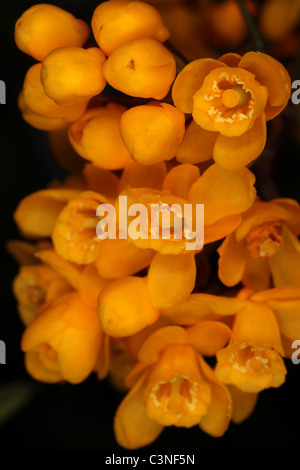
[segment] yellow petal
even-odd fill
[[[138,332],[148,325],[154,323],[157,319],[160,312],[150,302],[147,291],[145,278],[141,278],[132,276],[128,276],[111,282],[101,291],[99,298],[99,308],[98,312],[101,324],[104,331],[111,336],[116,337],[125,337],[134,334]]]
[[[219,261],[219,266],[218,275],[220,280],[227,286],[233,286],[241,281],[244,271],[246,263],[246,251],[243,243],[238,243],[235,236],[235,233],[231,233],[225,240],[219,248],[218,252],[220,256]]]
[[[258,393],[249,393],[241,391],[240,389],[234,386],[229,385],[228,387],[232,397],[233,401],[233,410],[232,421],[237,424],[241,423],[249,417],[253,412],[257,402],[258,397]]]
[[[266,125],[265,114],[256,119],[253,126],[242,135],[234,137],[230,137],[220,134],[218,136],[213,149],[213,157],[216,163],[217,163],[224,168],[230,170],[235,170],[240,169],[246,166],[260,155],[265,147],[267,134],[266,131]]]
[[[116,413],[114,421],[114,429],[117,442],[123,447],[130,449],[135,449],[150,444],[159,436],[163,429],[163,426],[152,420],[148,416],[144,401],[144,394],[146,386],[146,377],[144,374],[121,403]]]
[[[173,194],[178,197],[183,199],[187,199],[190,187],[200,176],[199,169],[197,166],[186,163],[186,164],[177,165],[170,170],[166,176],[163,183],[162,190],[169,190]]]
[[[223,67],[224,63],[218,61],[213,59],[206,58],[204,59],[199,59],[191,62],[180,72],[175,81],[172,90],[172,95],[175,106],[183,112],[186,113],[192,113],[193,107],[193,96],[197,90],[201,87],[206,75],[210,73],[214,69],[218,67]]]
[[[154,250],[138,248],[131,242],[127,239],[107,239],[101,244],[98,258],[95,262],[95,266],[102,277],[109,279],[114,279],[134,274],[149,266],[155,254]]]
[[[268,88],[268,102],[270,106],[269,112],[267,112],[267,119],[273,118],[286,106],[291,94],[291,80],[288,73],[281,63],[269,55],[258,52],[252,52],[252,51],[245,54],[242,58],[239,64],[239,67],[244,68],[255,74],[256,80]],[[272,109],[275,106],[276,115]],[[275,76],[277,80],[273,80]]]
[[[163,349],[169,345],[179,344],[183,345],[188,343],[189,339],[186,330],[178,326],[168,326],[161,328],[150,335],[143,344],[138,353],[138,360],[146,364],[152,364],[158,361],[160,353]]]
[[[205,225],[209,225],[226,216],[240,214],[249,208],[254,202],[256,195],[256,191],[254,187],[255,177],[246,167],[239,170],[231,171],[222,168],[216,164],[212,164],[194,184],[191,188],[189,195],[189,201],[193,203],[202,203],[205,207]]]
[[[147,286],[149,297],[151,302],[156,308],[165,309],[170,308],[185,301],[192,291],[194,287],[196,278],[196,267],[193,253],[180,255],[165,255],[157,253],[152,261],[148,272],[147,281]]]
[[[192,164],[201,162],[206,161],[212,158],[215,143],[218,136],[218,132],[212,132],[201,128],[193,119],[187,128],[183,138],[183,140],[177,152],[176,157],[179,162],[186,163],[192,163]]]
[[[212,395],[207,414],[201,419],[199,426],[205,432],[214,437],[219,437],[223,435],[228,428],[231,419],[232,411],[232,401],[231,396],[226,386],[217,380],[212,370],[200,356],[199,359],[201,369],[211,388]]]
[[[283,245],[276,254],[269,258],[269,262],[274,284],[277,287],[287,285],[293,285],[300,286],[300,243],[296,235],[284,224],[282,233],[283,241]]]
[[[229,339],[231,334],[231,330],[228,326],[223,323],[215,321],[203,321],[193,326],[186,329],[188,334],[190,344],[201,354],[205,356],[211,356],[215,355],[217,351],[225,346]]]
[[[245,306],[245,301],[235,298],[224,297],[207,294],[192,294],[188,299],[180,305],[174,307],[163,311],[164,316],[174,323],[185,325],[192,325],[197,323],[202,320],[209,320],[218,318],[221,316],[230,316],[236,313]]]

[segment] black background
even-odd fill
[[[62,177],[63,173],[53,161],[47,147],[45,133],[33,129],[23,122],[16,105],[17,97],[25,74],[33,60],[18,50],[14,44],[13,35],[14,24],[24,10],[36,2],[22,1],[6,1],[1,3],[1,66],[0,79],[5,81],[7,89],[7,104],[0,106],[0,154],[0,179],[1,197],[0,201],[1,257],[0,339],[5,341],[7,349],[7,365],[0,365],[0,385],[11,383],[22,391],[25,386],[34,386],[34,392],[29,404],[21,409],[0,427],[0,450],[26,449],[31,450],[99,450],[102,456],[115,454],[120,456],[125,453],[115,442],[112,426],[114,413],[121,397],[106,380],[100,383],[94,375],[79,386],[35,384],[25,371],[20,346],[20,340],[23,328],[16,312],[15,301],[11,292],[11,284],[18,268],[5,250],[6,240],[20,237],[12,219],[12,214],[21,198],[34,191],[43,188],[53,177]],[[286,383],[278,389],[266,390],[261,394],[255,411],[249,419],[239,426],[232,424],[224,437],[216,439],[209,437],[197,428],[189,430],[173,428],[166,429],[154,444],[144,449],[145,453],[175,453],[181,452],[197,454],[207,449],[290,449],[297,445],[297,429],[300,416],[299,391],[300,387],[300,367],[287,362],[288,373]],[[280,125],[280,135],[270,129],[270,139],[264,155],[265,160],[254,167],[257,177],[257,188],[264,199],[275,196],[293,197],[300,200],[299,181],[299,145],[296,140],[300,106],[290,104]],[[93,11],[99,2],[67,0],[50,2],[68,10],[76,16],[89,22]],[[299,66],[299,56],[292,59],[293,80],[300,79]],[[0,408],[6,405],[0,388]],[[140,455],[139,451],[128,454]]]

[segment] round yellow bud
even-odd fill
[[[149,165],[172,159],[176,154],[185,133],[185,115],[173,106],[165,103],[155,102],[150,103],[132,108],[122,114],[120,125],[121,135],[126,146],[133,159],[141,164]]]
[[[18,48],[25,53],[30,55],[39,61],[43,61],[47,54],[58,47],[69,46],[80,46],[84,45],[88,38],[90,33],[90,28],[84,21],[77,19],[71,14],[64,10],[56,6],[48,4],[36,4],[31,7],[22,14],[15,24],[15,41]]]
[[[121,137],[120,130],[120,120],[123,113],[127,108],[114,103],[109,103],[106,107],[90,108],[79,120],[73,123],[69,128],[69,139],[76,152],[84,158],[90,161],[96,166],[101,168],[113,170],[122,168],[132,161],[129,153]]]
[[[118,47],[108,58],[103,67],[103,72],[106,79],[109,84],[116,89],[128,95],[146,98],[153,98],[159,100],[165,97],[176,75],[176,65],[174,57],[160,42],[150,38],[144,38],[128,42]]]
[[[23,90],[19,93],[18,100],[18,107],[20,111],[25,122],[35,128],[41,130],[49,131],[54,130],[66,129],[68,127],[69,123],[63,119],[59,118],[48,118],[37,114],[32,111],[25,103]]]
[[[100,49],[95,47],[87,49],[76,47],[64,47],[53,50],[43,61],[41,72],[41,81],[46,94],[59,105],[64,106],[71,106],[80,102],[88,100],[102,91],[106,87],[106,82],[102,72],[102,67],[106,59],[105,55]]]
[[[148,37],[163,42],[169,38],[170,33],[164,24],[160,14],[155,8],[148,4],[138,1],[129,2],[127,1],[116,1],[112,0],[101,3],[95,10],[92,19],[91,24],[94,36],[101,49],[109,56],[117,47],[126,42],[140,38]]]
[[[40,63],[34,65],[28,70],[24,80],[23,89],[25,105],[30,108],[30,110],[39,115],[49,118],[56,118],[64,119],[67,121],[73,121],[79,118],[85,111],[88,101],[79,103],[75,105],[66,107],[67,106],[60,106],[47,96],[40,79],[42,64]]]

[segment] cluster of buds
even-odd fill
[[[292,341],[300,336],[300,207],[296,201],[286,198],[262,202],[256,192],[254,174],[249,168],[266,146],[266,122],[277,116],[287,105],[291,92],[291,82],[287,70],[276,60],[261,52],[227,53],[218,59],[200,58],[189,63],[180,70],[179,61],[168,48],[170,34],[157,10],[151,5],[138,1],[110,0],[102,3],[95,9],[91,21],[94,43],[89,42],[90,27],[60,8],[48,4],[34,5],[16,22],[15,39],[18,47],[38,61],[27,72],[19,99],[19,107],[26,122],[40,130],[66,133],[69,146],[82,158],[83,168],[60,183],[26,196],[13,215],[19,230],[30,241],[11,241],[8,248],[22,266],[12,286],[25,329],[21,344],[28,373],[37,380],[49,383],[66,382],[78,384],[94,372],[100,380],[108,376],[115,387],[127,394],[116,412],[114,425],[117,442],[126,448],[135,449],[152,443],[166,426],[199,427],[211,436],[223,436],[231,421],[239,424],[253,412],[259,393],[265,389],[282,385],[286,375],[285,358],[290,358]],[[128,232],[127,237],[98,237],[96,230],[101,218],[97,209],[101,205],[112,206],[118,215],[121,211],[120,196],[126,196],[128,203],[150,208],[154,205],[182,207],[204,205],[204,244],[187,250],[185,226],[179,238],[175,236],[175,215],[169,217],[169,237],[151,237],[151,220],[146,221],[146,232]],[[219,251],[218,275],[223,287],[221,294],[207,289],[210,267],[208,250]],[[207,357],[215,357],[216,367],[210,367]]]

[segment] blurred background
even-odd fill
[[[65,174],[53,158],[48,146],[46,133],[32,128],[23,121],[17,107],[17,98],[26,72],[34,60],[19,51],[14,44],[14,23],[26,9],[37,2],[12,0],[2,4],[1,25],[1,65],[0,79],[6,83],[6,104],[0,106],[1,160],[1,219],[1,268],[0,339],[6,343],[6,365],[0,365],[0,449],[55,450],[98,450],[104,456],[126,454],[115,442],[113,434],[113,416],[122,396],[112,388],[108,380],[99,383],[94,375],[80,385],[51,385],[39,384],[29,377],[25,370],[20,345],[23,328],[17,313],[15,300],[12,294],[11,285],[19,267],[5,250],[6,241],[19,237],[12,215],[19,201],[28,194],[45,187],[51,180],[63,178]],[[217,57],[226,52],[242,53],[260,48],[282,62],[287,68],[293,81],[300,79],[300,0],[232,1],[199,1],[153,0],[148,2],[159,8],[172,34],[170,41],[190,60],[205,57]],[[254,414],[240,426],[232,424],[224,438],[213,439],[196,428],[190,430],[167,428],[155,443],[143,450],[148,453],[177,453],[181,450],[191,454],[207,449],[291,449],[297,442],[297,427],[300,416],[299,394],[300,382],[300,367],[287,362],[288,373],[286,383],[278,389],[265,390],[260,396]],[[284,112],[269,124],[267,148],[251,169],[256,175],[258,192],[263,199],[278,197],[291,197],[300,201],[299,164],[300,140],[300,107],[290,102]],[[89,23],[95,8],[99,2],[87,0],[50,1]],[[238,2],[248,9],[247,23],[241,13]]]

